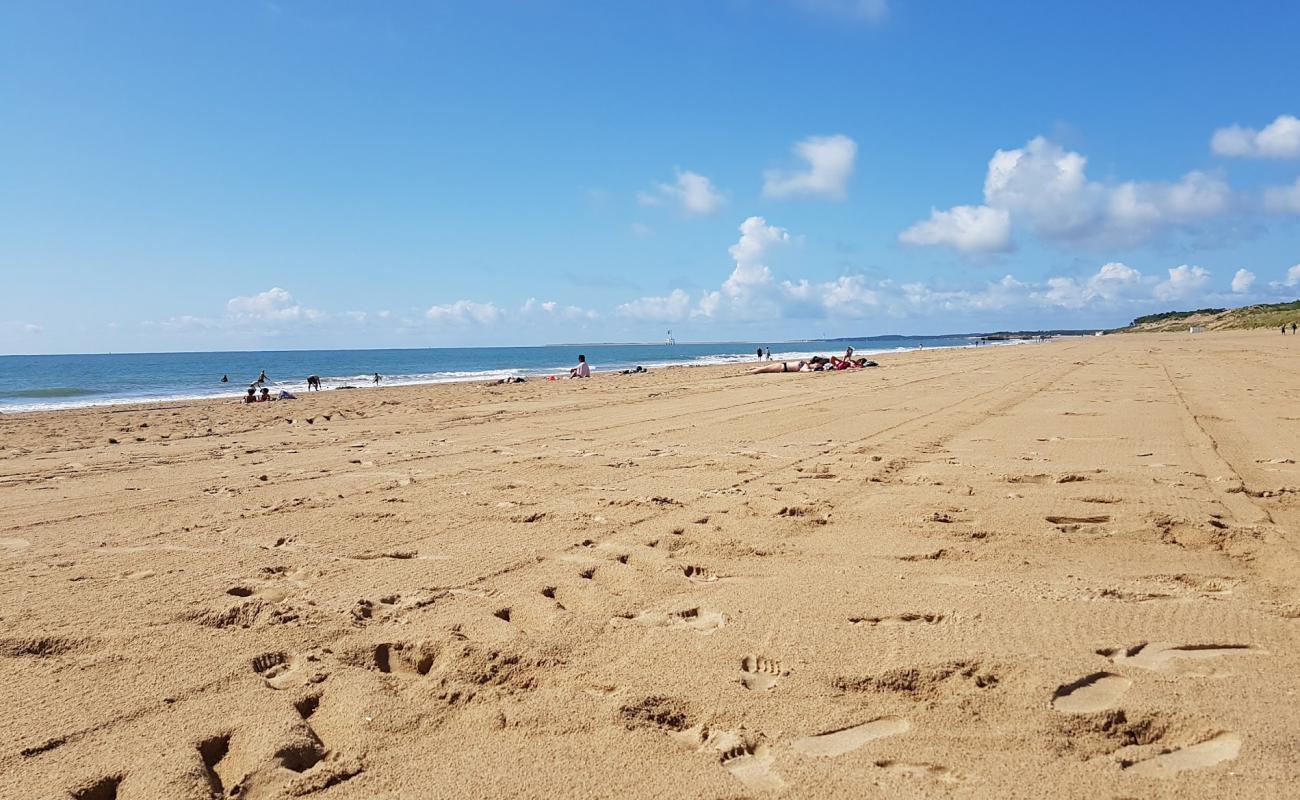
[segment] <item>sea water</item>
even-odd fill
[[[323,390],[372,386],[376,371],[384,386],[469,381],[491,381],[512,376],[535,379],[553,375],[566,376],[580,353],[585,355],[594,372],[615,371],[641,366],[652,369],[673,365],[700,365],[754,362],[759,343],[729,343],[697,344],[607,344],[524,347],[274,351],[18,356],[0,356],[0,413],[99,405],[241,396],[264,369],[272,393],[305,391],[307,375],[320,376]],[[860,355],[936,347],[974,346],[976,340],[966,337],[892,337],[881,340],[780,342],[762,345],[771,348],[773,361],[842,353],[851,344]]]

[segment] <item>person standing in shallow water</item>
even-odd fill
[[[381,377],[379,373],[376,372],[373,378],[373,382],[375,385],[379,385],[381,381]]]
[[[756,352],[756,357],[760,362],[763,358],[763,348],[759,347]]]

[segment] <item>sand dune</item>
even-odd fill
[[[682,368],[577,382],[419,387],[341,392],[255,407],[213,403],[0,416],[0,797],[148,798],[655,797],[1292,797],[1297,780],[1300,601],[1300,392],[1295,339],[1248,333],[1130,336],[881,357],[882,368],[859,373],[741,376],[738,367]]]

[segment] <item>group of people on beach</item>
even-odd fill
[[[290,400],[297,399],[295,395],[284,389],[280,390],[276,396],[271,396],[270,390],[264,385],[270,381],[264,368],[255,380],[249,384],[247,392],[242,401],[245,404],[278,400]],[[308,391],[321,391],[321,378],[315,374],[307,376],[306,382]],[[372,382],[377,386],[381,383],[382,377],[377,371],[373,376]],[[229,375],[222,375],[220,383],[229,383]],[[337,388],[355,388],[357,387],[345,386]]]
[[[879,366],[876,362],[863,357],[853,358],[854,350],[850,345],[847,349],[844,357],[830,356],[829,358],[821,356],[813,356],[808,359],[802,359],[795,361],[781,361],[768,364],[753,369],[747,374],[760,374],[794,372],[835,371],[865,368]]]
[[[1297,335],[1297,323],[1293,322],[1290,325],[1292,335]],[[1285,335],[1287,331],[1287,324],[1280,325],[1282,335]]]

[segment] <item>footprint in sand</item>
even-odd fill
[[[909,778],[933,780],[951,784],[960,782],[963,778],[950,768],[939,765],[926,763],[911,763],[888,760],[875,761],[875,766],[888,772]]]
[[[1157,778],[1168,778],[1186,770],[1207,768],[1238,757],[1241,745],[1241,739],[1236,733],[1222,732],[1205,741],[1158,755],[1148,759],[1129,764],[1122,765],[1126,774]]]
[[[688,565],[683,568],[683,573],[687,579],[694,583],[701,584],[713,583],[719,581],[719,576],[706,568],[693,565]]]
[[[1153,671],[1173,671],[1181,674],[1211,676],[1216,672],[1212,669],[1207,673],[1202,670],[1181,666],[1177,662],[1184,660],[1203,660],[1227,656],[1262,652],[1253,646],[1244,644],[1199,644],[1177,645],[1166,643],[1141,643],[1127,648],[1110,648],[1098,650],[1098,654],[1108,657],[1115,665],[1129,665]]]
[[[867,625],[871,626],[908,624],[912,623],[925,624],[936,624],[942,622],[945,618],[944,614],[924,613],[907,613],[885,616],[857,616],[849,618],[849,622],[854,625]]]
[[[631,619],[639,624],[651,627],[682,627],[704,633],[709,633],[725,625],[725,616],[721,613],[702,609],[698,607],[693,607],[682,610],[670,612],[647,611]]]
[[[304,678],[303,674],[304,670],[302,660],[297,656],[290,656],[282,652],[272,652],[253,657],[251,664],[253,671],[263,679],[268,687],[278,690],[286,689],[298,684]]]
[[[896,717],[885,717],[855,726],[795,740],[791,745],[794,750],[805,755],[824,757],[838,756],[853,751],[874,740],[903,733],[910,729],[910,724],[907,720]]]
[[[1105,710],[1113,706],[1130,687],[1132,683],[1128,678],[1114,673],[1099,672],[1084,677],[1072,683],[1058,687],[1053,696],[1052,707],[1060,712],[1074,714],[1088,713]]]
[[[724,751],[720,760],[721,765],[751,790],[768,791],[780,789],[785,786],[784,781],[771,767],[776,757],[767,744],[739,744]]]
[[[741,683],[747,689],[755,691],[765,691],[773,689],[781,677],[789,674],[780,662],[762,656],[746,655],[741,662]]]

